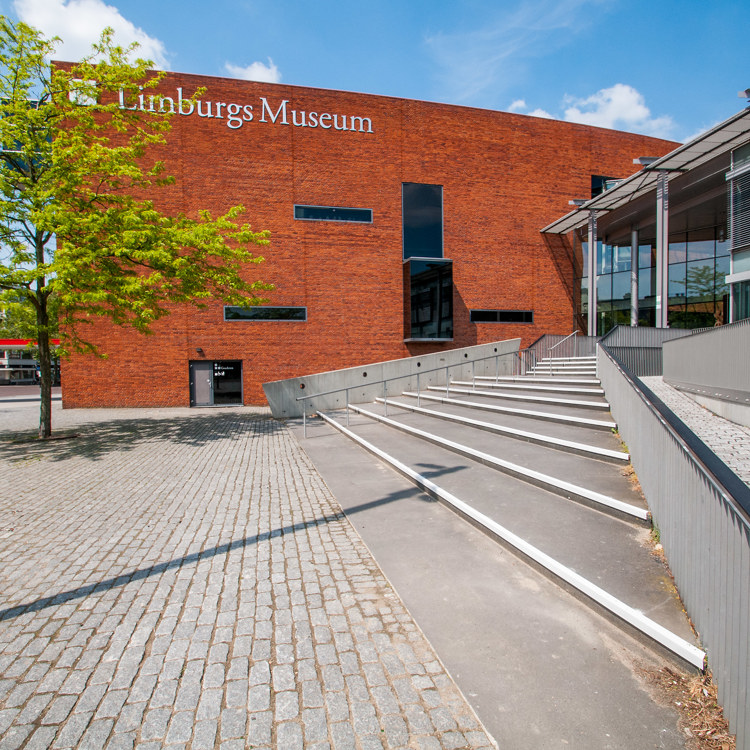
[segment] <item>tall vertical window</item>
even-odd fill
[[[411,259],[404,262],[405,288],[408,293],[408,313],[405,329],[405,340],[453,340],[453,300],[452,261],[445,259]]]
[[[415,257],[430,258],[443,258],[443,190],[441,185],[435,185],[415,183],[402,183],[403,259]]]

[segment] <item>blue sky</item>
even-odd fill
[[[64,39],[59,59],[78,59],[105,25],[113,26],[121,42],[140,41],[144,55],[169,70],[387,95],[553,117],[685,141],[733,114],[748,103],[736,93],[750,87],[750,3],[746,0],[469,0],[387,0],[365,3],[354,0],[215,0],[201,3],[185,0],[0,0],[1,12]]]

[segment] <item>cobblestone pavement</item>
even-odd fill
[[[641,377],[641,380],[728,466],[737,474],[744,483],[750,485],[750,428],[737,424],[715,414],[695,401],[684,393],[664,382],[661,376]]]
[[[80,436],[38,444],[12,440],[34,424],[35,406],[0,405],[0,735],[0,748],[298,748],[478,748],[495,746],[290,432],[261,409],[54,411],[57,429],[75,429]]]

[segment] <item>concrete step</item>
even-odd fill
[[[476,387],[477,382],[484,388],[489,388],[513,390],[521,390],[545,392],[570,393],[586,395],[600,396],[604,396],[604,390],[600,388],[590,387],[582,387],[565,382],[554,384],[553,380],[545,383],[539,383],[531,379],[519,379],[514,382],[498,382],[493,379],[474,378],[478,382],[453,380],[452,383],[456,385],[463,385]]]
[[[558,383],[576,385],[600,385],[600,380],[596,378],[551,377],[527,375],[528,376],[520,375],[516,376],[476,376],[474,380],[484,382],[520,382],[545,384],[550,383]]]
[[[357,406],[349,406],[355,412],[416,437],[430,442],[491,467],[523,481],[540,487],[566,498],[589,504],[604,512],[611,512],[644,522],[650,521],[650,517],[645,507],[632,504],[561,478],[490,454],[472,447],[465,443],[461,443],[398,421]]]
[[[539,370],[555,370],[563,372],[570,371],[595,371],[596,367],[596,363],[580,363],[557,361],[539,361],[530,369]]]
[[[415,392],[404,392],[402,396],[420,400],[424,400],[456,405],[489,412],[506,414],[526,418],[586,427],[598,430],[615,430],[617,426],[615,422],[610,419],[594,419],[567,413],[548,411],[540,411],[496,405],[486,401],[458,399],[447,396],[432,395],[423,392],[419,394]]]
[[[472,422],[475,415],[471,409],[452,409],[454,415],[465,419],[436,419],[432,410],[419,411],[405,410],[392,407],[389,400],[388,408],[381,403],[361,407],[396,421],[512,463],[532,471],[537,471],[571,484],[583,485],[588,489],[604,495],[612,495],[626,503],[635,504],[645,508],[645,504],[638,493],[633,493],[631,483],[616,466],[622,467],[624,462],[604,461],[588,452],[577,452],[565,450],[548,442],[521,439],[501,429],[490,429],[494,426],[504,427],[502,418],[498,418],[486,429],[481,429]],[[549,436],[546,431],[553,425],[537,423],[535,432],[541,437],[555,438],[583,444],[585,439],[594,437],[598,447],[614,449],[622,447],[614,435],[590,431],[575,425],[555,425]],[[433,408],[443,408],[441,404]]]
[[[567,439],[522,429],[512,426],[474,419],[470,417],[438,410],[434,408],[428,409],[409,403],[388,398],[387,402],[388,406],[430,416],[434,418],[447,420],[469,425],[474,428],[502,434],[522,440],[569,452],[603,460],[609,460],[617,462],[628,462],[630,458],[628,453],[622,451]],[[385,403],[385,399],[377,398],[377,403]]]
[[[579,363],[583,364],[596,363],[597,359],[597,355],[586,355],[588,356],[568,357],[545,357],[538,360],[540,362],[550,362]]]
[[[452,384],[448,389],[448,393],[480,395],[484,397],[500,399],[511,399],[515,401],[528,402],[533,402],[581,408],[586,409],[609,410],[609,404],[603,401],[593,401],[578,399],[567,399],[547,397],[538,395],[532,395],[510,394],[492,391],[482,390],[471,388],[462,388],[456,387]],[[428,391],[440,391],[445,392],[447,388],[439,386],[429,386]],[[465,385],[471,385],[470,382]]]
[[[589,377],[596,377],[596,369],[583,369],[579,368],[575,369],[567,369],[543,368],[533,368],[527,371],[527,375],[532,377],[539,376],[546,376],[550,377],[554,376],[565,377],[569,376],[572,377],[584,378]]]

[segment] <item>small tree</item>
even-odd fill
[[[0,17],[0,291],[33,306],[41,376],[40,438],[51,435],[51,304],[59,309],[62,352],[95,350],[85,337],[85,324],[98,315],[148,334],[151,323],[168,313],[169,303],[202,303],[213,296],[232,304],[256,304],[262,301],[256,294],[272,286],[247,277],[247,265],[263,261],[247,248],[268,243],[268,232],[256,232],[236,221],[244,209],[237,205],[216,219],[204,211],[195,217],[163,215],[147,197],[158,189],[168,190],[174,181],[152,155],[153,147],[165,144],[172,114],[155,91],[163,74],[150,73],[151,61],[128,61],[135,47],[124,49],[114,44],[111,30],[105,30],[90,57],[75,65],[48,65],[57,39],[47,40],[35,28]],[[154,107],[134,107],[141,95],[154,102]]]

